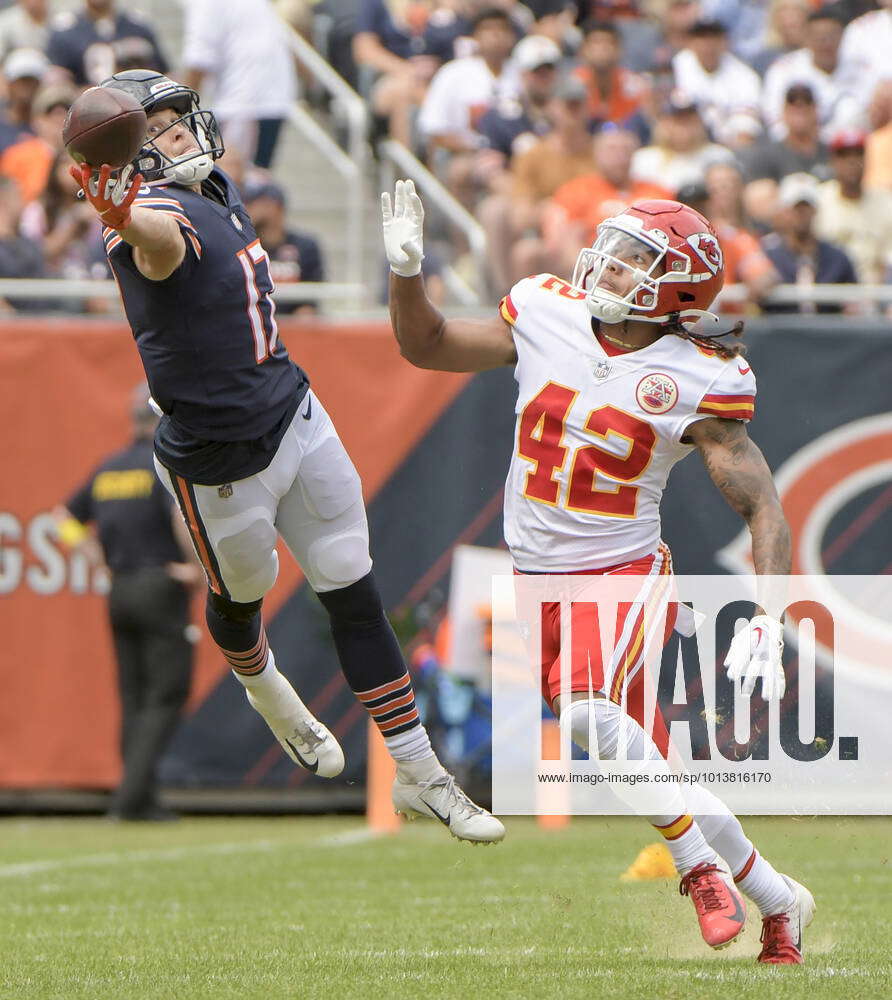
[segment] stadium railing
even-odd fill
[[[282,304],[317,302],[326,303],[326,315],[354,316],[358,311],[367,314],[381,312],[376,304],[375,289],[362,283],[303,282],[277,285],[275,297]],[[776,287],[764,301],[768,303],[817,305],[829,303],[864,306],[866,316],[881,306],[892,304],[892,284],[833,284],[804,287],[793,284],[784,284]],[[0,282],[0,298],[11,301],[24,300],[56,303],[68,300],[99,299],[119,300],[118,285],[112,280],[2,278]],[[460,304],[469,307],[486,308],[486,301],[481,302],[480,294],[468,286],[456,274],[453,289]],[[744,285],[731,285],[722,291],[719,303],[748,302],[748,293]],[[438,197],[439,182],[432,176],[419,175],[418,186],[426,196]],[[481,252],[479,226],[469,215],[467,220],[475,229],[468,228],[469,241],[473,239],[472,250],[476,259]],[[809,312],[793,314],[808,319]]]
[[[346,271],[348,282],[338,294],[344,295],[344,288],[351,288],[351,295],[362,281],[364,249],[364,220],[366,216],[366,174],[368,167],[368,143],[369,119],[365,102],[310,44],[293,29],[288,27],[288,38],[292,52],[301,65],[329,95],[332,116],[347,123],[346,155],[300,102],[293,105],[289,120],[346,181],[347,192],[345,201],[347,237],[346,254]]]

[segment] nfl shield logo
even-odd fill
[[[608,376],[612,367],[608,362],[601,360],[594,366],[593,373],[596,380],[602,380]]]
[[[231,497],[233,493],[233,489],[231,484],[222,484],[218,489],[218,496],[222,499],[227,499]]]

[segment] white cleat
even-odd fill
[[[798,942],[801,951],[802,933],[812,922],[816,908],[816,904],[812,893],[804,886],[787,875],[781,874],[781,876],[793,892],[795,897],[794,905],[788,912],[792,931]]]
[[[345,765],[345,759],[343,751],[334,735],[301,704],[287,720],[271,719],[260,710],[250,691],[246,690],[248,701],[265,720],[285,752],[293,762],[320,777],[332,778],[341,773]]]
[[[456,838],[474,843],[497,843],[505,837],[505,829],[502,823],[483,808],[476,805],[457,785],[454,777],[444,770],[441,774],[430,780],[413,783],[402,782],[398,775],[393,784],[392,799],[396,812],[411,820],[421,816],[439,820]]]

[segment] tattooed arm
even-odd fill
[[[745,425],[739,421],[720,418],[708,418],[690,425],[684,440],[697,446],[711,478],[728,503],[747,522],[752,538],[752,556],[756,574],[760,576],[789,575],[791,568],[791,550],[790,531],[770,471],[760,450],[748,436]]]

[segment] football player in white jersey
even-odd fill
[[[625,605],[627,620],[618,622],[611,662],[586,664],[584,676],[573,671],[568,704],[560,700],[560,628],[543,629],[542,694],[578,743],[603,759],[616,758],[621,739],[629,759],[647,759],[668,770],[665,729],[650,736],[633,717],[644,655],[642,608],[671,572],[670,555],[660,538],[659,502],[671,467],[691,451],[698,451],[719,491],[750,527],[755,572],[761,577],[784,576],[790,573],[790,534],[768,466],[745,430],[754,408],[755,378],[740,349],[692,333],[685,324],[705,316],[723,284],[723,256],[716,234],[703,216],[676,201],[639,201],[599,226],[594,245],[581,251],[571,283],[543,273],[523,280],[512,288],[492,320],[445,319],[428,299],[420,273],[423,254],[423,207],[411,181],[397,181],[394,199],[382,194],[384,243],[390,265],[390,319],[403,356],[420,368],[470,373],[512,364],[518,386],[516,437],[505,493],[505,536],[518,573],[575,573],[641,575],[640,603]],[[746,912],[738,889],[757,904],[763,919],[761,963],[801,964],[801,937],[815,910],[809,890],[774,869],[753,847],[735,816],[706,789],[696,784],[688,793],[676,792],[666,815],[647,817],[662,834],[682,877],[680,890],[692,898],[704,940],[717,949],[731,943],[742,930]],[[781,623],[763,611],[734,637],[726,662],[729,677],[751,694],[759,678],[765,700],[781,697],[784,687]]]

